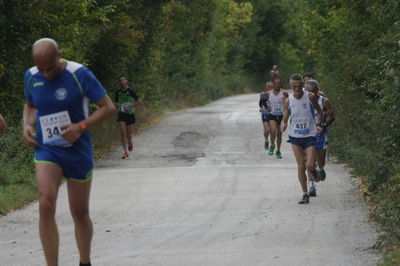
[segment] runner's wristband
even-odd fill
[[[82,133],[85,133],[83,132],[87,131],[88,128],[87,127],[83,122],[79,122],[78,124]]]

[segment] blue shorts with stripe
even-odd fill
[[[45,145],[41,145],[41,146],[35,149],[35,162],[38,163],[56,164],[61,168],[63,172],[63,176],[68,179],[79,182],[85,182],[91,179],[92,175],[93,167],[93,160],[92,151],[81,152],[77,152],[77,149],[73,147],[69,148],[62,148]]]

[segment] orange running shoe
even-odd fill
[[[130,156],[129,155],[127,152],[126,152],[121,155],[121,159],[125,159]]]

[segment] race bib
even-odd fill
[[[56,113],[47,115],[39,117],[40,124],[42,132],[43,143],[49,145],[63,147],[69,147],[73,144],[63,139],[59,134],[66,129],[61,129],[61,126],[63,126],[71,124],[70,116],[67,111],[64,111]]]
[[[273,104],[272,107],[272,112],[270,112],[274,115],[282,115],[283,113],[282,104],[280,103],[276,103],[278,104]]]
[[[132,107],[132,103],[121,103],[120,106],[121,107],[120,111],[126,113],[132,113],[133,111]]]
[[[297,119],[291,122],[295,123],[294,124],[294,133],[297,134],[304,135],[309,133],[310,131],[309,126],[309,122],[307,118],[299,118],[301,119]]]

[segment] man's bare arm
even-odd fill
[[[317,133],[321,133],[323,129],[322,128],[322,123],[321,123],[323,118],[323,114],[322,110],[319,105],[317,99],[316,95],[312,93],[309,93],[309,98],[314,107],[317,111],[318,115],[317,126]]]
[[[332,107],[328,98],[324,98],[324,107],[327,113],[327,115],[328,119],[325,122],[323,126],[326,127],[327,127],[333,123],[335,119],[334,112],[333,108]]]
[[[108,95],[105,95],[100,101],[95,104],[99,107],[94,113],[84,120],[78,123],[74,123],[69,125],[63,126],[66,130],[59,135],[66,140],[72,143],[79,139],[79,137],[83,134],[85,130],[96,127],[102,123],[110,117],[114,113],[116,109],[114,104]]]
[[[286,98],[283,106],[283,117],[281,127],[281,132],[284,132],[286,130],[288,123],[289,113],[288,109],[289,105],[289,98]]]
[[[36,109],[33,103],[29,102],[25,102],[23,112],[23,139],[24,141],[28,146],[33,148],[39,146],[39,143],[35,140],[33,139],[36,135],[34,127],[35,123],[36,111]]]
[[[6,127],[6,122],[2,115],[0,113],[0,133],[4,132],[5,131],[7,126]]]

